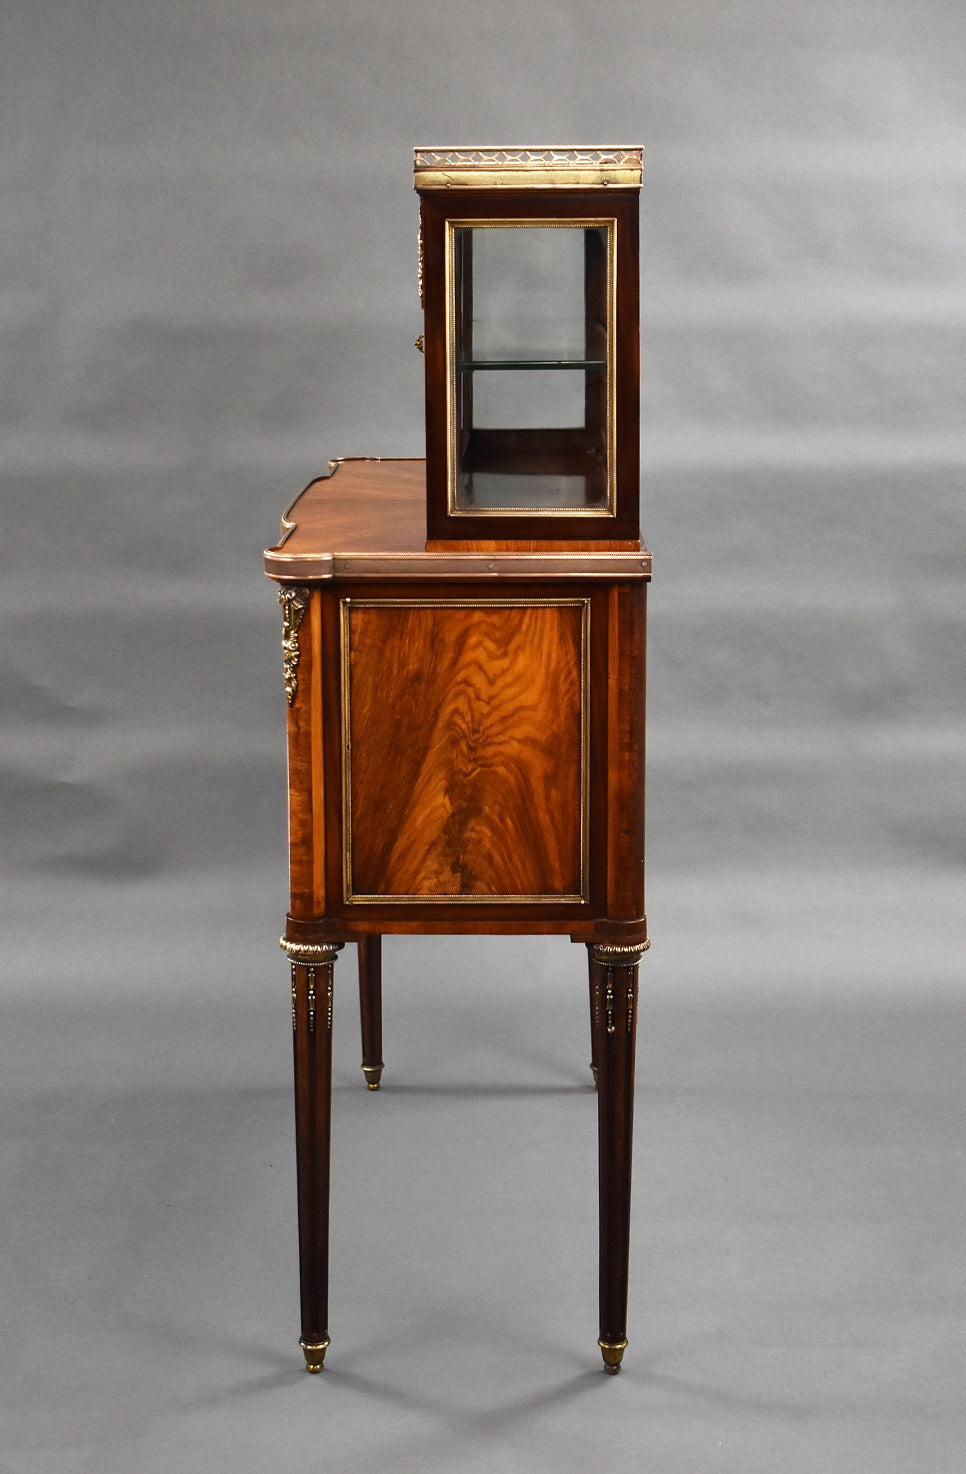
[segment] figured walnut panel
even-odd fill
[[[342,606],[345,885],[346,899],[497,900],[583,900],[586,892],[589,600],[344,600]]]

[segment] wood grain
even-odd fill
[[[347,673],[348,800],[345,825],[351,897],[580,897],[584,891],[586,698],[584,691],[588,600],[524,604],[491,600],[477,603],[343,601],[343,656]]]
[[[288,738],[289,846],[290,866],[290,914],[296,917],[310,917],[325,912],[325,854],[324,831],[323,732],[319,679],[321,628],[320,594],[313,590],[299,630],[299,660],[296,670],[298,683],[296,697],[287,714]]]
[[[609,917],[645,920],[644,858],[646,585],[642,583],[615,583],[609,588],[608,675],[608,804],[607,913]]]

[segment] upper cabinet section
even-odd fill
[[[633,540],[639,537],[639,301],[638,206],[642,151],[637,148],[417,149],[414,181],[421,198],[421,276],[425,317],[428,534],[431,540]]]

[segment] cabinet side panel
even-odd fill
[[[343,601],[343,658],[346,675],[346,899],[503,900],[582,899],[586,897],[589,600],[585,599],[500,601]]]
[[[644,876],[644,806],[646,583],[617,583],[610,591],[608,630],[608,845],[607,915],[614,920],[638,920],[645,915]]]
[[[297,685],[294,698],[288,710],[290,913],[296,917],[309,917],[324,911],[324,794],[322,768],[322,731],[319,675],[320,661],[320,595],[313,590],[298,634],[299,652],[296,670]]]

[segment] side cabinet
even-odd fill
[[[428,583],[330,583],[289,592],[300,623],[293,633],[289,717],[291,924],[342,940],[370,931],[553,931],[588,940],[641,931],[644,914],[643,810],[645,581],[559,581],[515,585],[471,584],[443,590]]]

